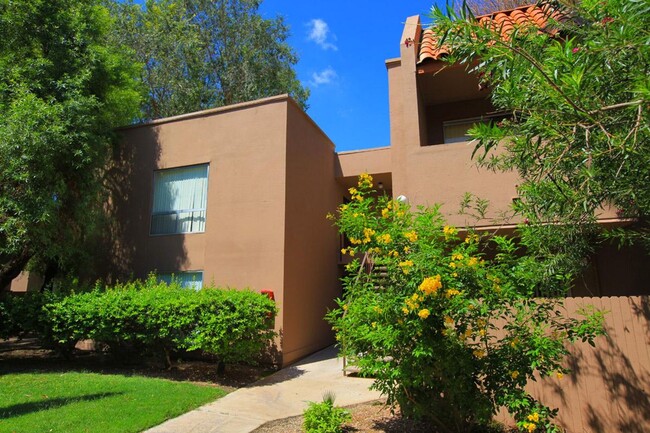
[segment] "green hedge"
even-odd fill
[[[0,306],[0,327],[6,322],[11,324],[8,331],[16,328],[15,323],[36,321],[40,325],[32,327],[32,331],[42,339],[56,344],[64,353],[70,351],[76,342],[82,339],[92,339],[118,354],[129,352],[165,354],[168,362],[170,352],[181,350],[198,350],[214,355],[222,362],[240,362],[255,359],[271,341],[274,336],[273,321],[276,311],[275,303],[265,296],[248,290],[219,289],[207,288],[198,291],[182,288],[174,283],[167,285],[152,276],[144,281],[136,281],[104,289],[97,287],[91,292],[74,294],[56,299],[50,297],[51,302],[41,302],[40,308],[18,308],[26,299],[17,298],[4,303],[5,315]]]
[[[12,337],[23,337],[27,335],[36,335],[47,340],[49,335],[49,325],[46,317],[42,311],[44,305],[59,300],[61,295],[50,292],[45,293],[33,293],[17,294],[5,293],[0,295],[0,339],[6,339]]]

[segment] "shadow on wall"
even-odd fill
[[[97,252],[97,276],[111,283],[136,278],[145,278],[149,272],[156,270],[180,270],[187,259],[184,235],[150,236],[152,211],[154,171],[159,168],[161,149],[157,127],[153,126],[142,126],[117,131],[121,136],[119,142],[114,147],[108,168],[105,174],[105,186],[108,197],[103,232]],[[162,262],[158,264],[156,258],[163,258]]]
[[[615,431],[634,433],[650,432],[650,356],[648,340],[650,333],[650,296],[632,297],[593,298],[585,303],[593,303],[606,312],[606,321],[607,335],[597,340],[595,349],[586,345],[572,352],[568,366],[571,370],[570,383],[565,385],[557,381],[552,383],[553,394],[561,400],[560,421],[581,420],[582,426],[575,429],[577,431],[604,433]]]

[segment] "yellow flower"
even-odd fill
[[[453,272],[452,275],[454,277],[458,277],[458,273],[457,272]]]
[[[479,331],[479,335],[481,336],[485,336],[486,334],[486,330],[484,329],[480,329]]]
[[[408,274],[410,270],[410,269],[413,265],[413,261],[409,260],[405,260],[407,261],[403,261],[398,264],[402,270],[402,271],[404,274]]]
[[[353,188],[349,188],[348,190],[351,195],[353,195],[357,194],[358,190],[356,188],[352,187]]]
[[[375,235],[376,231],[370,228],[364,228],[363,232],[364,234],[363,244],[371,242],[371,237]]]
[[[388,218],[390,213],[390,210],[388,208],[384,208],[381,213],[383,218]]]
[[[346,304],[344,305],[342,306],[344,307],[342,307],[344,311],[347,311],[348,309],[348,305]]]
[[[534,422],[538,422],[539,420],[539,414],[536,412],[534,412],[526,417],[530,421]]]
[[[376,306],[374,306],[373,309],[375,312],[381,314],[383,311],[380,307]]]
[[[455,262],[450,262],[449,267],[452,267],[450,268],[455,269],[457,266]]]
[[[429,317],[430,313],[431,312],[427,309],[423,309],[419,311],[418,315],[421,319],[425,319]]]
[[[455,254],[452,254],[451,258],[456,261],[461,260],[462,260],[464,256],[462,254],[458,253],[453,253]]]
[[[357,245],[362,243],[362,241],[358,239],[354,238],[350,238],[350,242],[353,244]]]
[[[410,252],[410,247],[406,246],[403,249],[404,253],[408,253],[407,254]]]
[[[475,349],[473,352],[473,354],[475,357],[480,359],[485,357],[486,356],[486,352],[484,350],[480,349]]]
[[[376,322],[372,322],[371,324],[372,328],[376,328],[377,324]]]
[[[403,217],[405,215],[404,211],[398,211],[397,214],[398,217]]]
[[[391,250],[388,254],[393,257],[398,257],[399,255],[399,253],[395,250]]]
[[[557,378],[561,380],[563,377],[563,373],[561,372],[557,372],[556,374]]]
[[[410,311],[417,309],[419,306],[419,304],[414,300],[410,298],[407,298],[405,302],[407,306]]]
[[[413,229],[412,231],[406,232],[404,233],[404,237],[411,242],[413,242],[417,241],[418,237],[417,232],[416,233]]]
[[[455,289],[450,289],[446,291],[446,296],[447,298],[451,298],[453,296],[459,295],[460,293],[460,291]]]
[[[445,326],[450,327],[454,325],[454,319],[449,316],[445,316],[444,318],[444,322]]]
[[[404,307],[403,306],[402,311],[404,314],[408,314],[410,310],[406,307]]]
[[[444,234],[446,238],[447,238],[454,235],[457,232],[455,228],[450,226],[444,226],[443,231]]]
[[[347,253],[347,249],[343,248],[342,250],[341,248],[341,253],[342,255],[346,255]]]
[[[469,243],[476,242],[479,240],[479,235],[474,233],[470,234],[468,234],[464,241],[465,243]]]
[[[372,176],[367,173],[362,173],[359,177],[358,186],[361,187],[368,187],[368,188],[373,186],[373,180]]]
[[[441,275],[437,275],[433,277],[426,277],[420,285],[418,289],[428,295],[432,295],[433,294],[442,287],[441,279]]]
[[[344,204],[341,206],[341,210],[345,211],[346,210],[347,210],[349,206],[348,204]]]
[[[516,369],[515,371],[512,371],[510,375],[511,375],[512,379],[517,379],[518,375],[519,377],[519,373]]]
[[[476,266],[479,262],[478,258],[474,257],[470,257],[468,261],[468,266]]]
[[[377,241],[380,243],[388,244],[392,242],[391,234],[385,233],[378,236],[377,237]]]
[[[530,433],[534,432],[537,427],[537,425],[533,423],[524,423],[523,425],[526,430]]]

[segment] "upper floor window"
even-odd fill
[[[443,133],[444,143],[452,143],[469,141],[471,138],[468,134],[469,129],[474,128],[477,124],[484,123],[496,122],[508,117],[502,113],[497,113],[495,114],[491,114],[478,117],[455,120],[445,121],[443,123]]]
[[[471,140],[468,134],[468,130],[472,128],[481,119],[477,118],[472,119],[466,119],[443,122],[443,131],[444,143],[453,143]]]
[[[208,164],[154,171],[154,187],[153,206],[151,220],[151,235],[166,234],[204,232],[205,228],[207,197],[208,171]]]

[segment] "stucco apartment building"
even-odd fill
[[[407,197],[412,206],[441,203],[450,223],[461,227],[473,222],[456,213],[465,191],[490,200],[493,211],[504,210],[516,196],[517,174],[492,172],[477,168],[471,157],[474,146],[464,134],[473,123],[494,115],[487,92],[479,89],[477,78],[468,74],[463,66],[442,67],[441,51],[434,48],[430,33],[423,31],[418,16],[407,19],[400,41],[400,57],[385,61],[389,79],[390,147],[338,153],[326,134],[286,95],[162,119],[121,129],[123,140],[113,156],[110,211],[117,218],[104,248],[103,275],[113,278],[142,277],[156,270],[164,279],[176,275],[188,286],[216,285],[272,291],[280,309],[276,322],[283,364],[288,364],[333,342],[332,331],[322,318],[341,293],[340,277],[343,271],[340,237],[326,216],[349,196],[347,189],[355,184],[359,174],[369,172],[387,195]],[[587,273],[582,293],[595,295],[612,294],[635,295],[649,287],[647,272],[642,272],[646,255],[639,251],[603,248]],[[24,290],[29,283],[26,277],[13,282],[12,290]],[[601,214],[602,224],[619,224],[615,215]],[[519,8],[525,19],[536,20],[535,9]],[[508,20],[515,12],[504,13]]]

